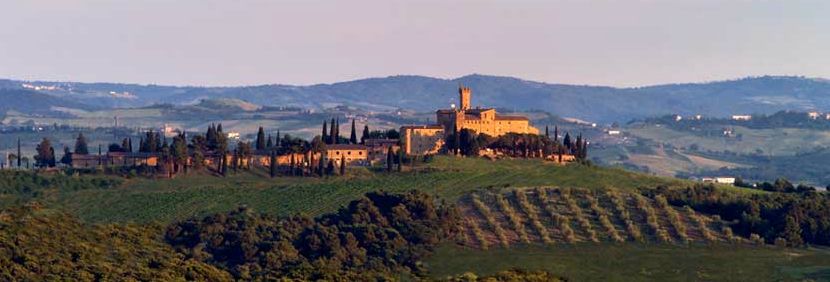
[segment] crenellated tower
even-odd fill
[[[462,86],[460,86],[459,89],[459,96],[460,108],[458,108],[462,111],[466,111],[470,109],[471,107],[471,88]]]

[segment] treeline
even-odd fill
[[[119,186],[123,181],[115,178],[93,177],[73,177],[59,174],[47,175],[23,171],[4,170],[0,172],[0,194],[21,196],[23,199],[37,196],[47,189],[59,189],[65,191],[70,191],[90,189],[107,189]]]
[[[418,275],[425,271],[418,262],[440,242],[456,233],[459,219],[458,212],[451,206],[437,205],[432,197],[422,192],[413,191],[407,194],[368,193],[361,199],[351,203],[337,212],[314,219],[303,217],[278,218],[254,213],[244,208],[227,214],[217,214],[201,219],[192,219],[170,226],[165,234],[166,241],[187,257],[212,264],[231,273],[236,280],[271,280],[283,277],[304,280],[384,280],[393,278],[393,273],[409,272]]]
[[[512,157],[533,158],[540,158],[555,155],[573,155],[579,160],[586,160],[588,151],[588,141],[581,134],[574,138],[567,132],[564,136],[560,141],[559,136],[558,128],[555,128],[552,138],[546,126],[544,135],[510,133],[497,137],[490,136],[485,134],[476,134],[474,130],[466,129],[456,131],[446,136],[445,143],[448,151],[467,156],[477,156],[480,150],[489,149],[499,152]]]
[[[131,225],[115,224],[96,226],[84,225],[71,216],[54,211],[46,212],[36,204],[0,210],[0,281],[58,280],[89,281],[129,280],[180,281],[251,281],[294,279],[301,281],[393,281],[405,274],[425,277],[426,271],[420,261],[441,242],[456,235],[460,217],[455,207],[436,203],[435,199],[422,192],[414,191],[407,194],[369,193],[336,212],[313,219],[301,216],[275,217],[256,213],[243,207],[235,211],[175,223],[165,228],[152,225]]]
[[[676,129],[690,130],[708,126],[741,126],[756,129],[789,128],[821,129],[823,130],[830,129],[830,120],[823,114],[819,114],[815,119],[810,117],[808,112],[784,111],[780,111],[770,115],[755,114],[750,120],[734,120],[730,118],[704,118],[700,119],[686,118],[677,121],[675,115],[669,115],[653,118],[644,119],[645,122],[652,123],[664,124]]]
[[[687,205],[699,212],[717,215],[726,220],[735,222],[731,227],[734,232],[745,237],[759,237],[768,243],[785,243],[791,246],[800,246],[812,244],[830,246],[830,201],[827,194],[810,191],[802,193],[771,193],[747,195],[721,191],[710,185],[698,184],[684,189],[669,189],[663,186],[648,191],[644,194],[653,197],[660,194],[667,199],[669,203],[680,206]]]
[[[62,213],[43,209],[37,204],[0,210],[0,281],[205,281],[232,281],[230,274],[209,264],[192,259],[184,258],[162,241],[160,228],[152,226],[126,225],[111,225],[89,226],[82,223],[72,216]]]

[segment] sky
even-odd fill
[[[279,83],[303,85],[396,75],[417,75],[452,78],[474,73],[509,76],[554,83],[602,85],[627,87],[679,82],[699,82],[763,75],[791,75],[830,78],[830,1],[657,0],[651,1],[486,1],[355,1],[157,0],[4,0],[0,6],[0,78],[94,82],[116,82],[148,84],[229,86]]]

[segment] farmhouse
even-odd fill
[[[341,159],[346,161],[346,165],[368,165],[368,151],[366,146],[354,144],[331,144],[326,146],[325,161],[328,162],[329,160],[333,161],[335,165],[339,166]]]

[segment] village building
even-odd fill
[[[404,126],[400,128],[402,148],[407,155],[426,155],[437,154],[444,145],[444,127],[440,125],[419,125],[415,126]]]
[[[331,144],[326,146],[325,160],[323,161],[328,162],[330,159],[336,166],[340,166],[341,159],[346,161],[346,165],[368,165],[368,150],[366,146],[354,144]]]
[[[399,140],[397,139],[373,139],[365,139],[363,144],[367,147],[368,153],[368,159],[370,163],[385,163],[387,156],[388,151],[391,146],[393,153],[397,153],[400,149]]]

